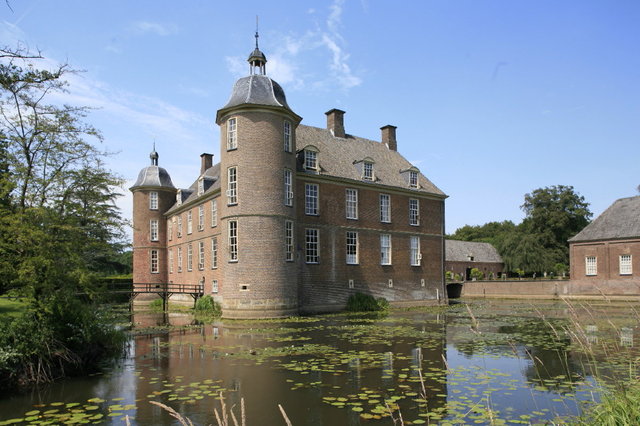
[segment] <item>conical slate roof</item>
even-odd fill
[[[142,187],[149,188],[164,188],[175,189],[168,172],[163,168],[158,166],[158,160],[159,156],[155,149],[155,142],[153,152],[150,153],[151,165],[146,167],[141,170],[135,183],[130,189],[131,190]]]

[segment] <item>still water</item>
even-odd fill
[[[465,424],[538,423],[580,414],[586,405],[598,400],[600,385],[629,378],[630,362],[640,356],[637,346],[638,319],[637,306],[623,303],[550,302],[474,301],[455,306],[391,312],[387,315],[332,315],[261,321],[237,321],[221,320],[200,325],[188,314],[136,314],[131,318],[135,328],[126,358],[104,373],[81,379],[72,379],[0,400],[0,424],[12,420],[20,424],[124,424],[127,415],[130,424],[147,425],[179,424],[164,410],[149,401],[164,403],[199,425],[217,424],[213,409],[220,409],[219,392],[239,418],[241,397],[245,402],[248,425],[285,425],[278,404],[282,406],[293,425],[388,425],[401,416],[404,424]]]

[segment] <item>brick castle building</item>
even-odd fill
[[[167,171],[158,166],[158,153],[151,152],[151,165],[143,169],[133,187],[133,231],[134,284],[199,284],[221,304],[224,316],[237,318],[272,317],[343,309],[350,294],[359,292],[385,298],[395,305],[437,303],[446,297],[444,278],[444,203],[446,195],[397,152],[396,127],[389,125],[382,127],[381,143],[345,133],[344,111],[333,109],[327,112],[327,127],[323,129],[299,124],[302,119],[288,105],[282,87],[266,75],[266,57],[258,48],[256,34],[256,47],[249,57],[250,74],[236,82],[229,100],[216,114],[221,134],[220,161],[214,165],[212,154],[202,154],[199,174],[190,188],[176,190]]]

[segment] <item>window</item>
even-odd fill
[[[411,266],[420,266],[421,262],[420,243],[420,237],[416,236],[410,236],[410,262]]]
[[[218,293],[219,289],[218,282],[218,280],[213,280],[212,283],[212,293]]]
[[[364,162],[363,171],[363,178],[366,180],[374,180],[373,166],[373,162]]]
[[[199,207],[198,218],[198,229],[199,231],[203,231],[204,229],[204,205],[200,205]]]
[[[149,194],[149,206],[150,210],[157,210],[158,208],[158,192],[154,191],[151,191]]]
[[[180,247],[178,247],[177,252],[177,256],[178,268],[177,266],[178,273],[181,273],[182,271],[182,259],[183,261],[182,254],[182,248]]]
[[[358,193],[357,189],[346,188],[346,219],[358,219]]]
[[[291,123],[288,121],[284,121],[283,136],[284,134],[284,151],[287,152],[291,152],[292,150],[291,128]]]
[[[231,220],[228,222],[229,226],[228,230],[229,246],[229,260],[233,262],[238,261],[238,224],[236,220]]]
[[[237,204],[237,167],[229,167],[228,170],[228,185],[226,194],[227,196],[227,201],[228,205],[233,205]]]
[[[294,260],[294,235],[293,222],[289,220],[285,220],[285,261],[289,262]]]
[[[173,232],[173,218],[172,218],[167,221],[167,228],[168,240],[170,241],[172,240]]]
[[[319,188],[317,184],[305,184],[305,215],[318,215],[318,200]]]
[[[619,264],[620,275],[631,275],[632,273],[632,255],[630,254],[622,254],[624,255],[620,255]]]
[[[316,264],[319,263],[319,233],[318,229],[305,229],[305,257],[306,263],[312,263]]]
[[[178,215],[177,218],[177,237],[180,238],[182,237],[183,226],[182,225],[182,219],[181,215]]]
[[[409,174],[409,186],[412,188],[418,188],[418,172],[414,171],[410,171]]]
[[[192,233],[193,225],[192,214],[192,210],[189,210],[187,213],[187,234],[191,234]]]
[[[199,252],[198,256],[198,267],[199,271],[204,269],[205,255],[204,243],[205,242],[201,241],[198,244],[198,248]]]
[[[158,220],[152,219],[154,220],[150,220],[150,240],[153,241],[158,241]]]
[[[192,271],[193,257],[193,248],[191,243],[189,243],[187,247],[187,271]]]
[[[310,150],[305,150],[304,153],[304,166],[306,170],[317,171],[317,152]]]
[[[358,233],[353,231],[346,231],[346,264],[358,264]]]
[[[390,217],[390,196],[386,194],[380,194],[380,221],[386,223],[387,223],[391,222]]]
[[[176,203],[179,207],[182,203],[182,191],[180,190],[178,190],[176,194]]]
[[[218,266],[218,246],[217,237],[213,237],[211,240],[211,268],[215,270]]]
[[[411,225],[418,226],[419,224],[419,200],[417,199],[410,199],[409,202],[409,224]]]
[[[173,261],[173,251],[174,250],[170,249],[168,251],[169,273],[173,273],[174,272]]]
[[[155,274],[159,273],[158,256],[158,250],[153,249],[155,250],[151,250],[150,255],[151,260],[150,265],[150,272]]]
[[[237,148],[237,125],[236,118],[230,118],[227,122],[227,150],[232,150]]]
[[[391,236],[388,234],[380,234],[380,250],[381,256],[380,261],[381,265],[391,265],[392,261],[391,254],[392,253],[391,246]]]
[[[292,177],[292,171],[288,169],[284,169],[284,204],[287,206],[293,206],[293,200]]]
[[[216,227],[217,225],[218,216],[217,211],[217,199],[215,199],[211,201],[211,227]]]
[[[204,179],[205,178],[201,177],[198,179],[197,190],[197,195],[199,196],[203,194],[204,192]]]
[[[593,276],[597,275],[597,257],[593,256],[588,256],[585,258],[586,268],[586,275],[589,276]]]

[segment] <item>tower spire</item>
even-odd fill
[[[258,27],[258,16],[256,16],[256,21],[255,44],[255,48],[248,58],[248,61],[250,65],[250,75],[258,74],[261,75],[266,75],[266,64],[267,60],[265,55],[260,51],[258,43],[259,36]]]
[[[154,139],[153,145],[153,149],[151,153],[150,152],[151,165],[153,166],[157,166],[158,164],[158,162],[159,154],[156,152],[155,141]]]

